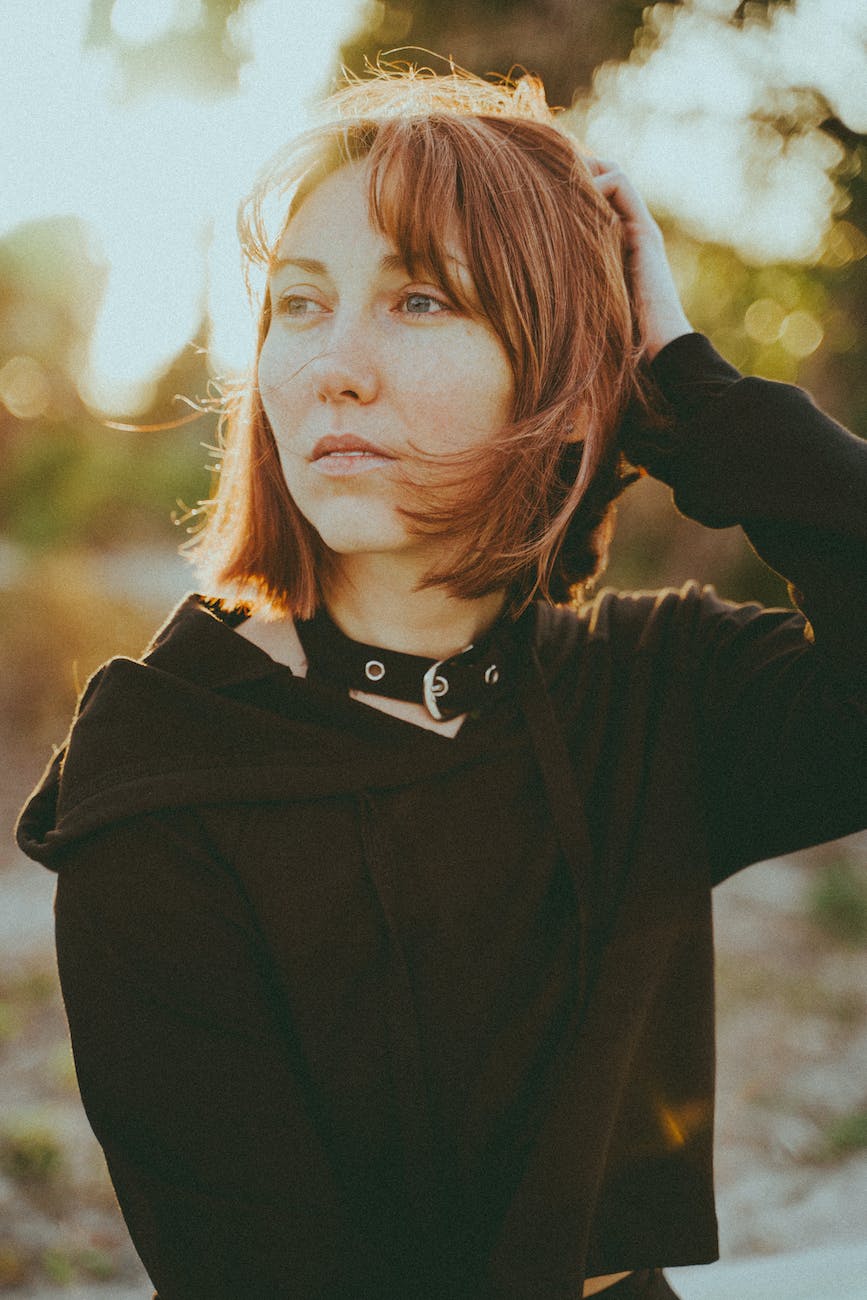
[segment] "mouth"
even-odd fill
[[[328,459],[344,460],[362,458],[373,458],[381,460],[394,459],[385,449],[354,435],[344,434],[342,435],[329,435],[320,439],[314,447],[311,460],[315,463]]]
[[[311,461],[316,471],[334,477],[343,477],[377,469],[386,465],[395,458],[380,447],[354,435],[328,435],[318,441],[313,450]]]

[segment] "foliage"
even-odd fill
[[[62,1144],[51,1128],[37,1120],[11,1119],[5,1123],[0,1133],[0,1170],[14,1181],[34,1187],[44,1187],[53,1184],[64,1167],[65,1162]]]
[[[381,51],[396,50],[395,58],[409,58],[439,68],[448,57],[467,69],[485,75],[491,72],[504,73],[517,67],[542,75],[551,103],[568,106],[576,89],[589,85],[594,69],[606,59],[629,57],[635,29],[641,21],[645,0],[496,0],[385,0],[371,8],[370,24],[341,50],[341,63],[359,74],[364,72],[365,60],[374,61]]]
[[[810,918],[828,934],[849,947],[867,947],[867,868],[842,856],[818,873],[810,890],[808,906]]]
[[[172,515],[180,503],[194,503],[208,494],[207,454],[201,444],[202,430],[196,436],[186,429],[167,433],[138,435],[106,429],[95,429],[75,423],[45,423],[39,427],[18,429],[6,442],[4,473],[0,485],[0,530],[11,540],[30,548],[55,548],[152,541],[170,535]]]
[[[862,1110],[839,1117],[828,1124],[824,1135],[828,1154],[833,1158],[847,1155],[867,1148],[867,1111]]]
[[[0,1288],[12,1288],[24,1283],[27,1277],[28,1265],[26,1254],[17,1244],[11,1241],[0,1241]]]
[[[0,1044],[12,1039],[19,1033],[23,1022],[19,1009],[4,998],[0,998]]]
[[[51,1281],[61,1286],[67,1286],[74,1280],[75,1272],[73,1263],[68,1252],[57,1246],[44,1252],[42,1258],[43,1269]]]

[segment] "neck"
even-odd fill
[[[369,555],[349,556],[327,594],[326,603],[331,616],[344,633],[354,640],[392,650],[437,659],[448,657],[470,644],[493,624],[503,608],[505,593],[501,590],[479,598],[465,599],[450,595],[440,587],[417,590],[418,570],[416,565],[402,565],[392,556]]]

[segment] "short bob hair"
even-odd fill
[[[465,309],[482,315],[499,337],[512,367],[514,395],[511,423],[494,442],[446,460],[452,467],[451,492],[404,512],[416,530],[449,536],[449,566],[425,575],[422,586],[439,585],[466,599],[504,588],[515,613],[537,596],[552,601],[577,600],[604,566],[613,526],[613,499],[635,478],[618,447],[616,432],[630,402],[657,424],[654,390],[641,351],[625,268],[621,223],[597,188],[574,142],[556,126],[540,83],[531,77],[495,85],[460,71],[441,76],[412,68],[384,70],[344,87],[326,102],[323,123],[299,138],[271,163],[239,210],[239,232],[249,273],[266,274],[287,224],[316,185],[342,165],[363,160],[368,171],[370,219],[403,258],[411,275],[421,270]],[[205,525],[184,548],[214,596],[230,591],[256,609],[308,618],[323,599],[333,556],[288,494],[275,440],[261,401],[254,373],[227,401],[221,433],[222,462],[216,496],[204,505]],[[450,273],[445,248],[459,238],[475,292],[472,303]],[[260,301],[256,361],[270,326],[271,305],[266,287]]]

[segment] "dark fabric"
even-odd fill
[[[642,1269],[634,1272],[610,1288],[598,1293],[599,1300],[678,1300],[677,1293],[671,1288],[661,1269]]]
[[[680,1300],[677,1294],[670,1286],[662,1271],[658,1269],[643,1269],[634,1272],[614,1285],[596,1293],[600,1300],[654,1300]],[[153,1300],[160,1300],[159,1294],[153,1293]]]
[[[747,864],[867,827],[867,448],[792,387],[738,377],[702,336],[688,335],[664,348],[653,365],[677,419],[666,439],[625,424],[629,456],[672,485],[676,504],[712,527],[740,521],[759,552],[788,578],[797,609],[727,603],[710,586],[625,594],[606,589],[580,610],[537,605],[525,687],[449,739],[386,715],[318,682],[295,678],[191,594],[171,616],[141,660],[112,659],[88,684],[69,738],[21,815],[17,837],[25,851],[57,872],[57,955],[82,1097],[133,1238],[161,1298],[414,1296],[419,1300],[573,1300],[587,1275],[707,1262],[718,1255],[712,1186],[713,1068],[711,886]]]

